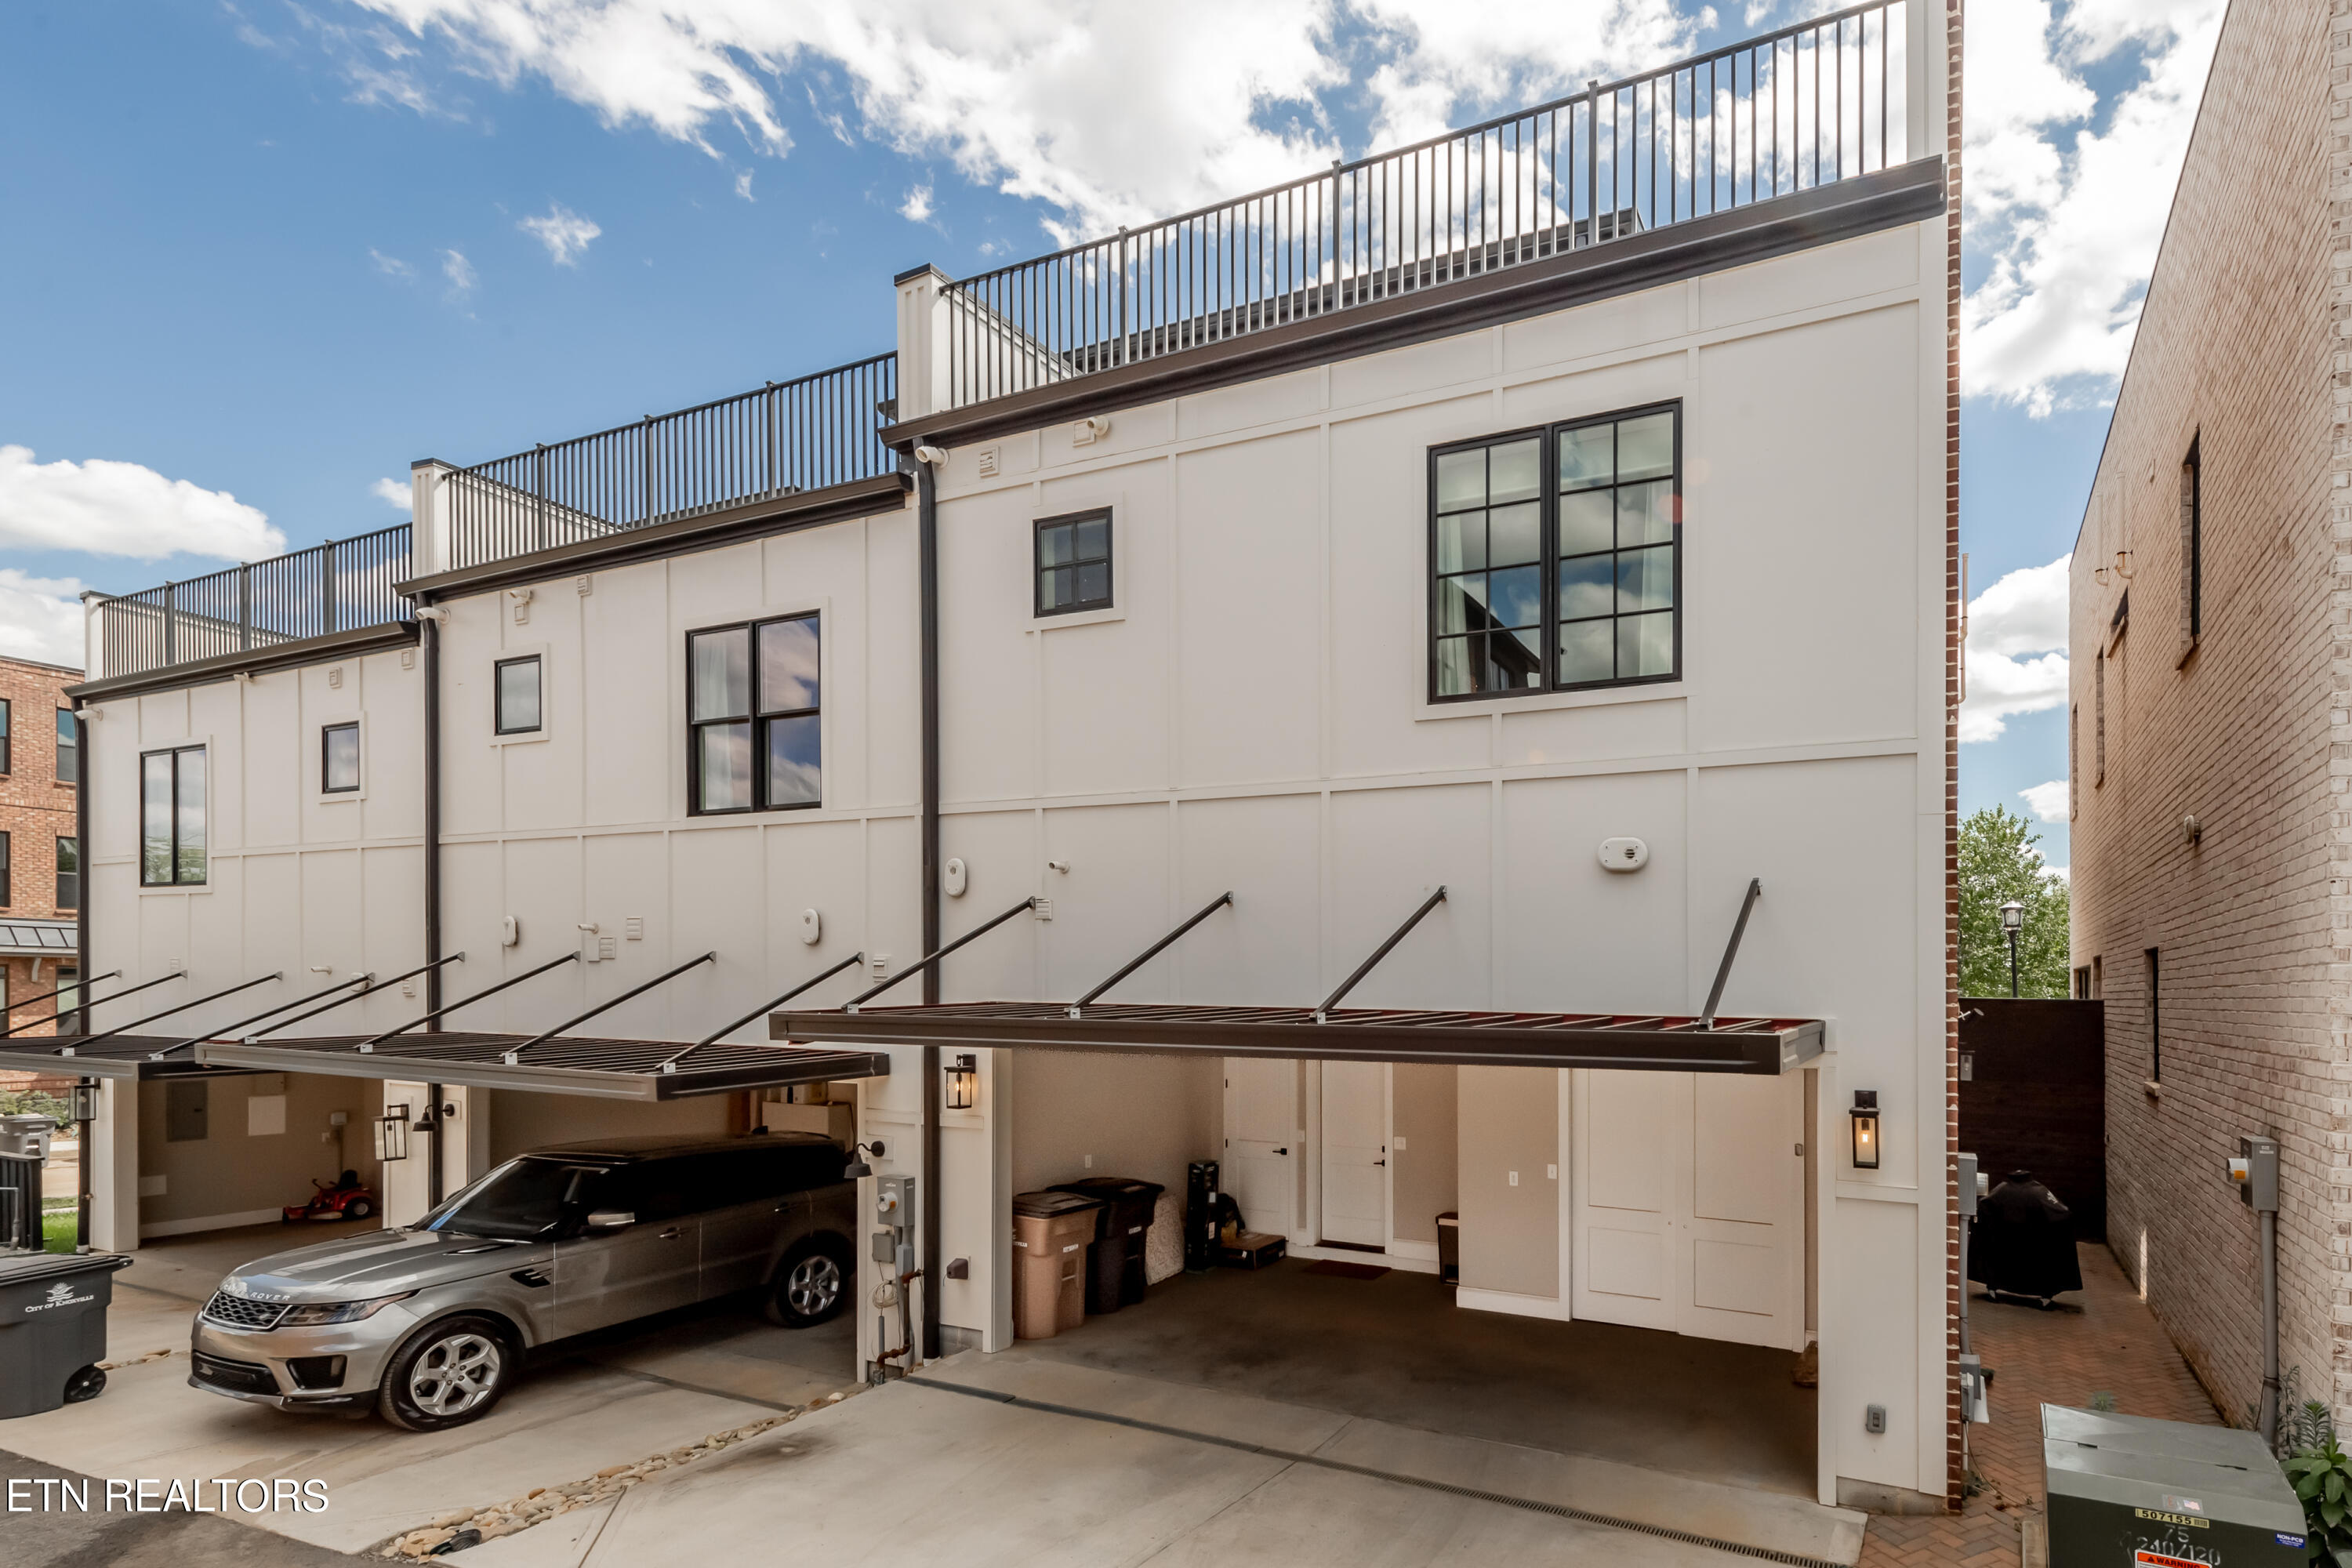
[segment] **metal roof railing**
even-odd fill
[[[1874,0],[1486,122],[1169,219],[944,285],[948,408],[962,407],[1425,289],[1870,174],[1907,161],[1906,10],[1900,0]]]
[[[411,526],[404,523],[351,539],[336,541],[196,577],[100,600],[92,605],[90,631],[95,676],[106,678],[142,674],[338,632],[401,623],[411,618],[408,602],[394,586],[411,575]]]

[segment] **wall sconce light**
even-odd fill
[[[971,1110],[977,1102],[978,1076],[975,1057],[969,1052],[956,1057],[951,1064],[944,1067],[944,1106],[950,1110]]]
[[[100,1087],[95,1079],[84,1079],[74,1086],[71,1098],[71,1120],[77,1123],[86,1124],[95,1121],[98,1118],[100,1100]]]
[[[374,1122],[374,1154],[379,1162],[386,1163],[407,1159],[409,1126],[405,1104],[387,1106],[384,1115]]]
[[[1858,1170],[1874,1170],[1880,1167],[1880,1114],[1876,1090],[1856,1090],[1851,1110],[1853,1144],[1853,1165]]]

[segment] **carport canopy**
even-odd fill
[[[207,1067],[184,1057],[157,1057],[155,1053],[180,1042],[178,1036],[115,1036],[100,1037],[72,1036],[0,1041],[0,1070],[32,1072],[47,1076],[68,1076],[131,1080],[221,1073],[224,1068]]]
[[[249,1042],[212,1041],[196,1047],[198,1059],[212,1066],[657,1101],[742,1090],[887,1075],[888,1056],[866,1050],[716,1043],[695,1047],[686,1042],[569,1037],[544,1038],[509,1034],[433,1032],[401,1034],[364,1053],[359,1048],[369,1037],[356,1036]],[[521,1061],[507,1059],[526,1045],[534,1047]]]

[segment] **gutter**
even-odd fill
[[[922,888],[922,952],[936,953],[941,945],[940,611],[938,510],[935,475],[929,463],[915,462],[919,532],[920,711],[920,852]],[[938,1285],[941,1273],[940,1114],[940,1053],[936,1044],[922,1047],[922,1125],[919,1211],[922,1268],[921,1357],[927,1362],[940,1354],[940,1316]],[[933,1006],[940,1001],[940,964],[928,966],[923,978],[923,1003]]]

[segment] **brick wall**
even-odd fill
[[[2259,1395],[2260,1317],[2255,1224],[2223,1175],[2239,1133],[2275,1130],[2285,1159],[2281,1237],[2283,1363],[2352,1415],[2352,1296],[2339,1234],[2351,1195],[2342,1069],[2352,999],[2351,905],[2330,873],[2352,847],[2341,790],[2352,770],[2352,650],[2343,640],[2352,590],[2341,557],[2352,523],[2333,476],[2345,471],[2344,378],[2332,354],[2347,261],[2329,201],[2344,182],[2345,142],[2329,78],[2352,5],[2240,0],[2230,10],[2073,563],[2070,636],[2075,753],[2092,765],[2104,717],[2104,764],[2074,781],[2073,962],[2097,967],[2105,1008],[2110,1245],[2222,1410],[2235,1415]],[[2203,633],[2186,638],[2182,466],[2195,442],[2201,462]],[[2162,1081],[2156,1087],[2146,950],[2159,951]],[[2128,550],[2128,574],[2097,572]]]
[[[76,789],[58,781],[56,710],[70,706],[62,689],[80,679],[80,671],[0,658],[0,700],[9,702],[10,735],[6,772],[0,773],[0,833],[8,834],[10,869],[8,900],[0,905],[0,916],[49,919],[72,917],[73,910],[60,910],[56,901],[56,839],[76,837]],[[54,959],[42,960],[37,978],[31,957],[0,958],[5,976],[8,1026],[51,1015],[51,1003],[18,1010],[16,1000],[56,989]],[[27,1033],[49,1033],[46,1026]]]

